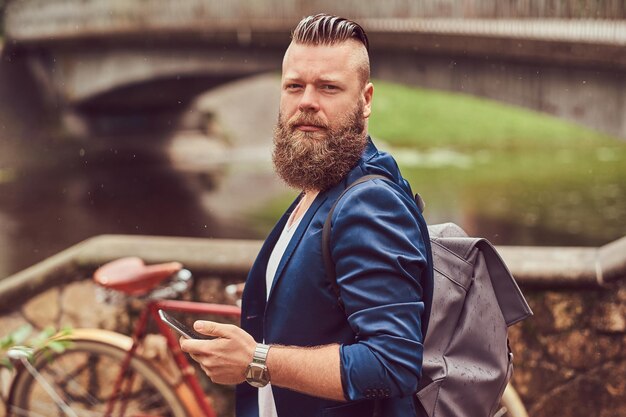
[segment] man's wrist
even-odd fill
[[[266,365],[267,360],[267,356],[271,345],[267,345],[262,343],[257,343],[254,351],[252,361],[261,364]]]
[[[248,366],[246,372],[246,381],[251,385],[258,388],[266,386],[270,381],[270,374],[267,365],[267,356],[271,346],[257,342],[253,355],[251,363]]]

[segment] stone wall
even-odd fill
[[[556,291],[524,290],[535,316],[511,328],[511,340],[515,358],[515,371],[513,382],[532,417],[622,417],[626,414],[626,303],[626,285],[603,289]],[[35,296],[15,311],[0,317],[0,337],[27,322],[40,329],[46,326],[98,327],[128,333],[133,319],[137,317],[140,306],[132,302],[104,303],[99,300],[98,291],[88,279],[51,289]],[[216,303],[231,303],[224,294],[223,287],[233,282],[214,277],[206,277],[199,280],[187,298]],[[233,397],[231,389],[216,388],[205,380],[205,386],[216,405],[219,415],[233,415]],[[0,402],[0,417],[6,414]]]
[[[514,385],[525,403],[531,417],[561,416],[566,417],[626,417],[626,285],[598,290],[593,289],[572,291],[524,291],[535,316],[511,328],[511,338],[515,359]]]

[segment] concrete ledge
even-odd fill
[[[0,311],[10,310],[34,295],[61,284],[81,279],[92,274],[95,269],[107,262],[124,256],[138,256],[150,264],[175,260],[181,262],[196,275],[207,274],[226,276],[238,276],[244,279],[261,246],[261,241],[231,240],[118,235],[103,235],[86,240],[26,269],[4,279],[0,280]]]
[[[33,296],[55,286],[91,275],[96,268],[105,263],[124,256],[138,256],[150,264],[177,260],[182,263],[196,275],[214,275],[244,279],[263,243],[257,240],[235,240],[125,235],[102,235],[84,241],[29,268],[0,281],[0,311],[9,310]],[[599,288],[626,278],[626,237],[599,248],[547,247],[497,247],[500,253],[519,284],[525,287],[561,289],[570,289],[595,287]]]
[[[498,247],[500,253],[518,282],[522,285],[543,288],[569,288],[602,287],[626,278],[626,236],[599,248],[575,247],[518,247],[514,246]]]

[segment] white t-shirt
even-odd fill
[[[291,217],[287,222],[278,240],[277,241],[269,258],[266,273],[266,302],[269,297],[271,288],[280,262],[289,243],[302,218],[303,218],[306,212],[291,224]],[[259,417],[278,417],[270,383],[264,387],[258,389],[258,395]],[[297,211],[297,207],[293,212],[291,216]]]

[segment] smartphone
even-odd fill
[[[187,326],[163,310],[159,309],[158,313],[162,321],[169,325],[172,329],[179,333],[182,336],[189,339],[212,339],[215,337],[201,334],[197,332],[188,326]]]

